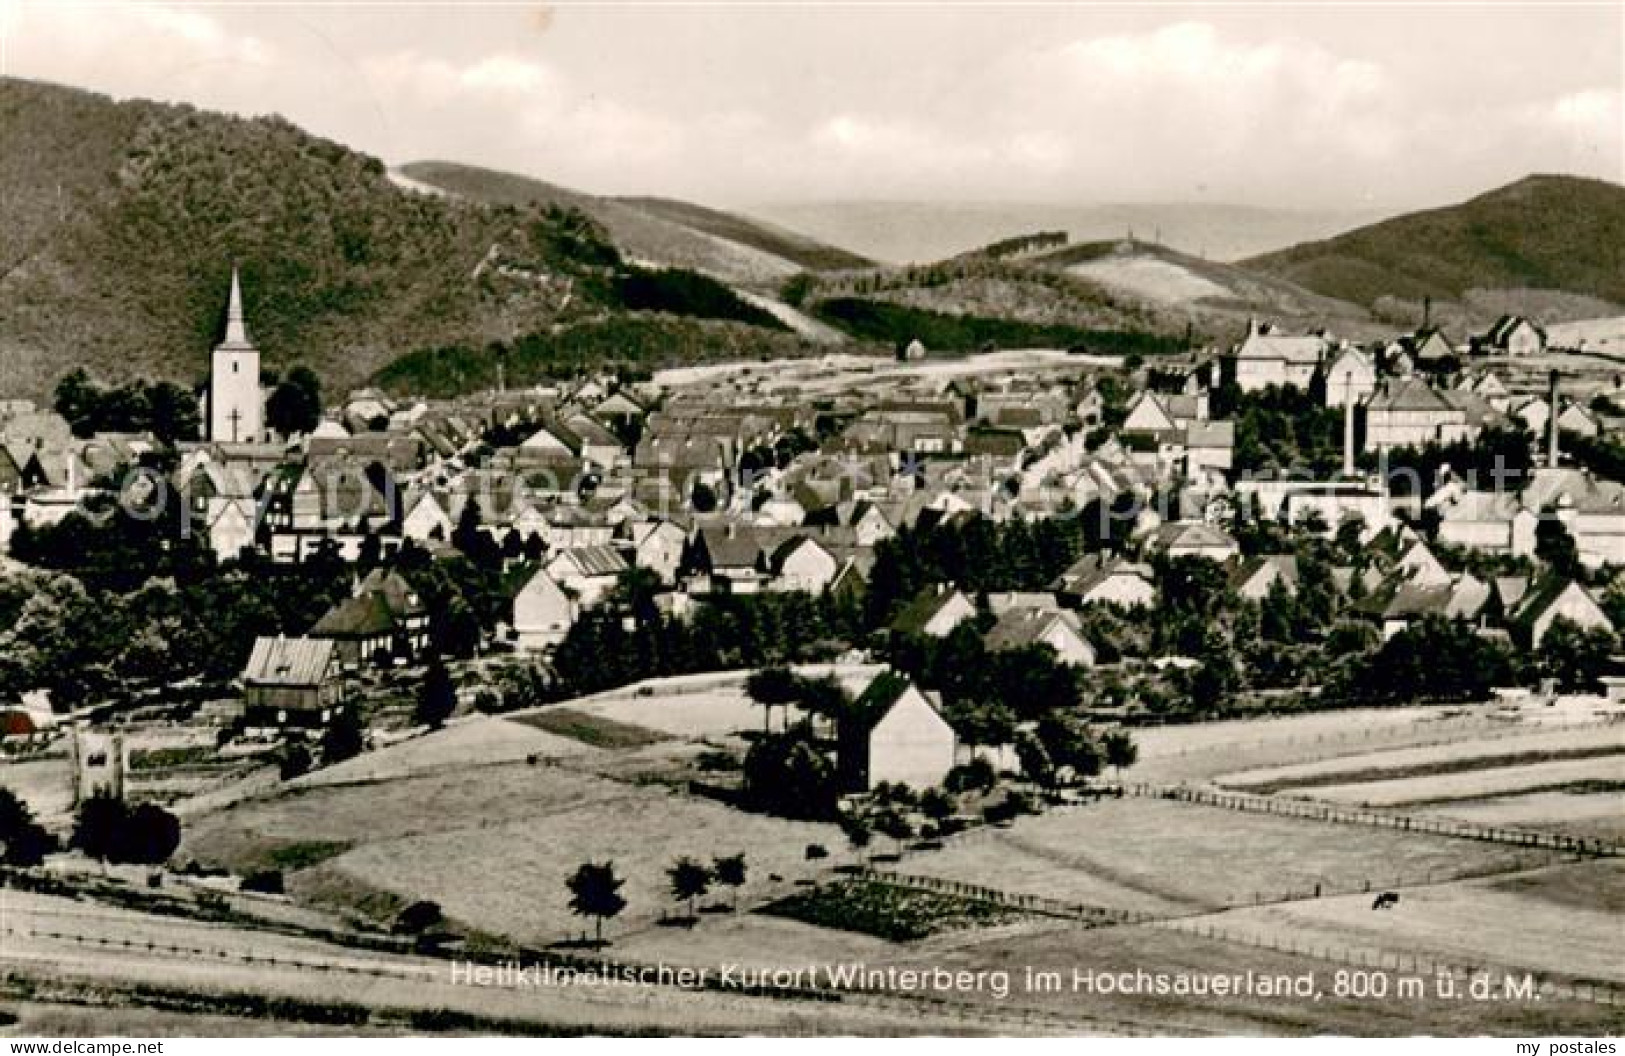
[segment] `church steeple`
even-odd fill
[[[232,275],[225,334],[223,344],[229,346],[247,346],[250,342],[247,334],[241,294],[238,270],[234,264]]]
[[[212,354],[208,409],[209,438],[217,441],[258,443],[264,438],[264,404],[260,386],[260,355],[250,341],[245,321],[239,275],[233,266],[224,337]]]

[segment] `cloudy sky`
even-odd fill
[[[1201,201],[1318,208],[1399,207],[1450,201],[1535,171],[1573,172],[1625,182],[1625,3],[1611,3],[1075,4],[1068,5],[772,4],[93,4],[0,0],[5,73],[248,114],[279,112],[302,126],[396,162],[442,157],[519,171],[595,192],[679,195],[722,206],[805,200],[1040,201],[1066,203]]]

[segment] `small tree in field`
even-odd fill
[[[940,788],[931,788],[921,795],[920,807],[925,816],[940,827],[945,821],[956,813],[957,806],[952,796]]]
[[[853,851],[855,858],[861,858],[863,851],[870,845],[872,838],[872,830],[863,818],[854,815],[842,816],[841,827]]]
[[[453,713],[456,705],[456,691],[450,674],[442,661],[437,657],[430,663],[420,690],[415,711],[415,720],[434,729],[440,728]]]
[[[747,875],[746,859],[743,853],[716,858],[712,865],[712,873],[717,883],[727,887],[733,892],[732,905],[737,908],[737,891],[746,883]]]
[[[671,893],[679,901],[686,901],[690,919],[695,917],[695,900],[708,892],[713,878],[711,870],[699,863],[685,857],[676,861],[668,871]]]
[[[599,864],[589,862],[581,865],[565,881],[571,895],[569,906],[575,915],[592,917],[595,922],[595,941],[601,946],[603,921],[618,915],[628,904],[619,891],[626,881],[616,875],[612,861]]]
[[[770,729],[772,712],[776,708],[786,708],[799,700],[801,688],[801,678],[787,668],[775,667],[757,670],[748,677],[745,685],[747,696],[755,703],[765,708],[764,731]]]
[[[1138,746],[1127,732],[1122,730],[1113,730],[1105,734],[1102,741],[1105,762],[1115,770],[1120,781],[1124,769],[1133,765],[1138,759]]]
[[[901,853],[904,842],[914,836],[914,827],[905,815],[895,810],[887,810],[876,818],[875,827],[882,834],[895,841],[897,853]]]

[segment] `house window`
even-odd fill
[[[240,364],[233,362],[232,365],[232,371],[234,374],[238,373]]]

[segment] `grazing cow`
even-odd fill
[[[1374,901],[1372,905],[1372,910],[1388,909],[1392,909],[1399,903],[1400,897],[1398,892],[1388,891],[1380,893]]]

